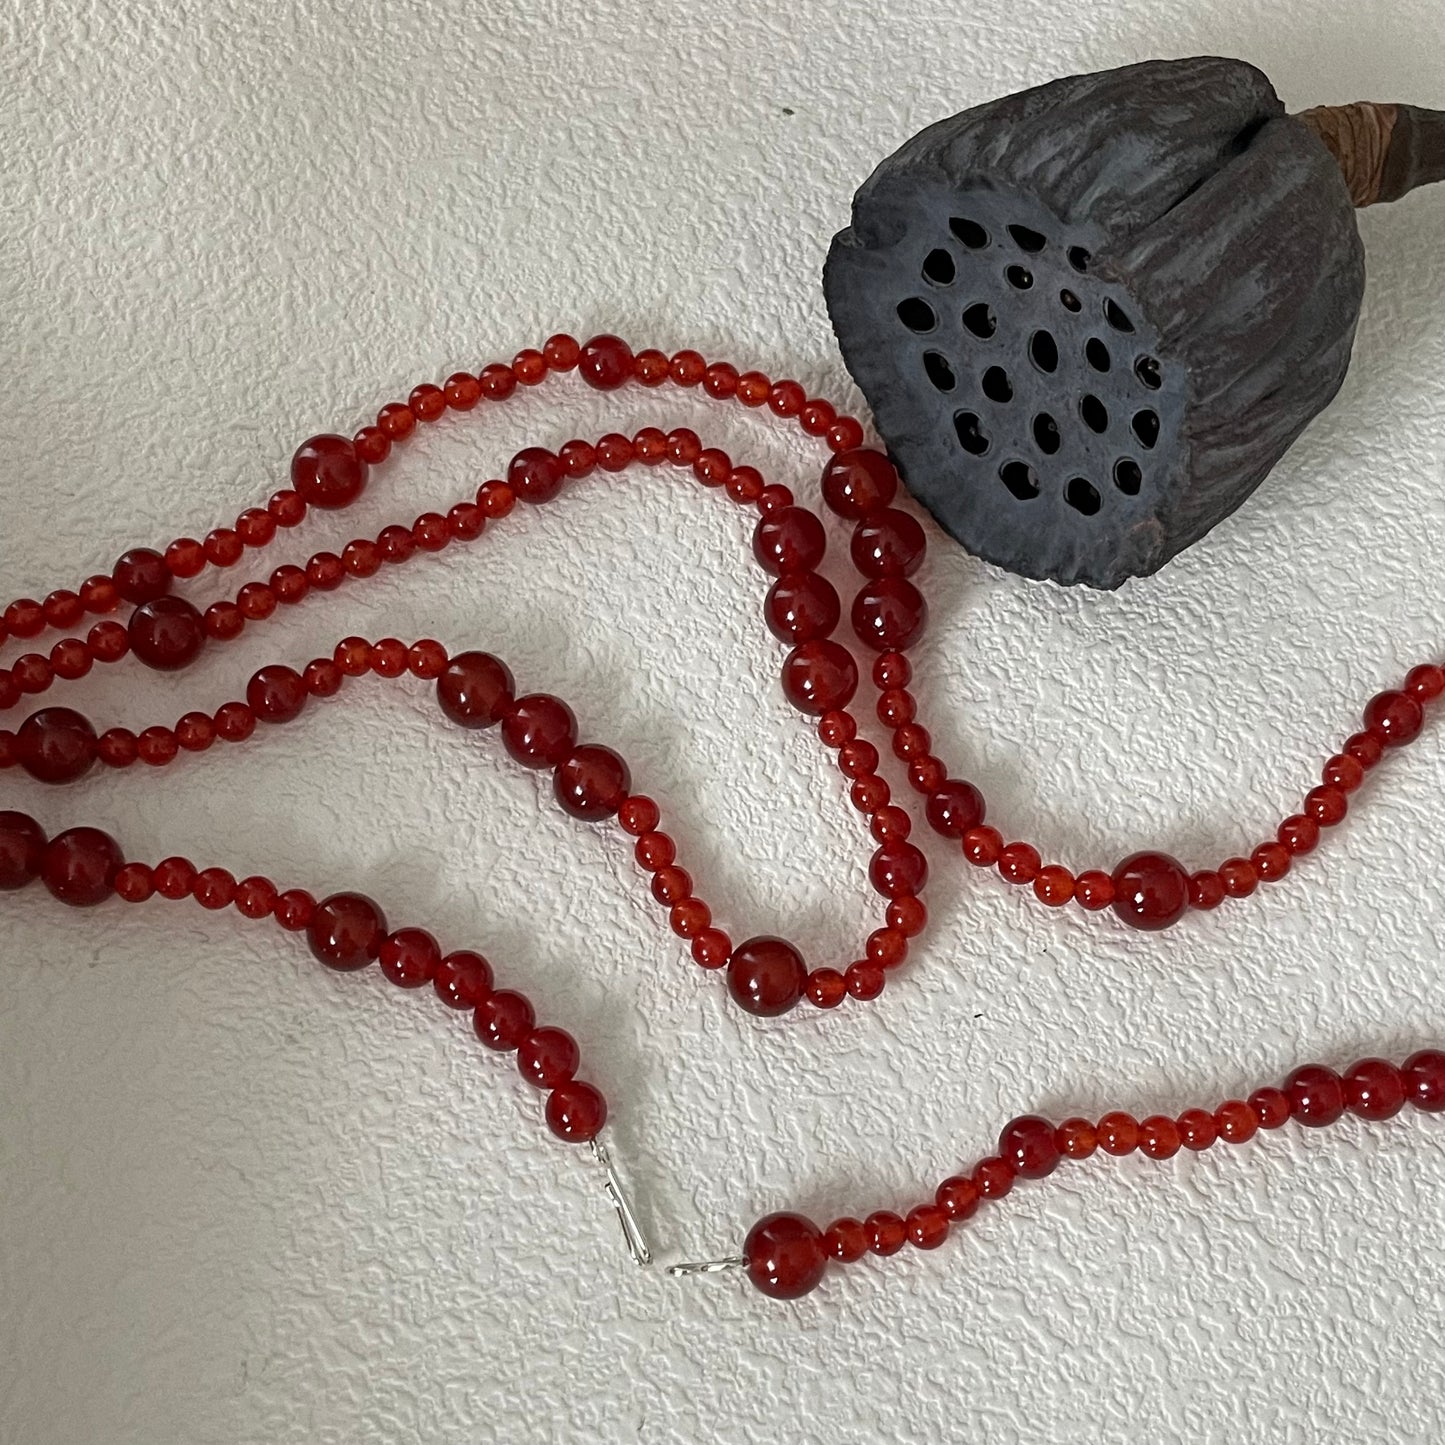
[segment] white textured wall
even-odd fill
[[[315,968],[296,939],[183,905],[68,913],[36,889],[0,904],[0,1438],[15,1445],[423,1441],[1410,1441],[1445,1431],[1445,1121],[1414,1116],[1156,1163],[1096,1161],[1019,1192],[937,1252],[857,1265],[798,1306],[770,1304],[734,1280],[675,1281],[628,1265],[589,1163],[545,1135],[536,1096],[431,999]],[[1436,0],[1374,6],[1370,23],[1299,0],[1256,6],[1135,0],[848,3],[362,4],[0,3],[0,577],[7,597],[76,581],[131,543],[202,530],[273,489],[300,437],[354,424],[407,387],[569,329],[700,348],[850,396],[820,301],[819,266],[853,189],[880,156],[933,118],[1054,75],[1158,55],[1237,54],[1266,68],[1291,106],[1364,98],[1445,102]],[[615,1107],[614,1143],[663,1258],[731,1248],[758,1213],[788,1204],[823,1218],[916,1201],[1017,1111],[1180,1110],[1277,1078],[1297,1061],[1401,1052],[1445,1034],[1443,740],[1438,725],[1362,790],[1357,815],[1281,889],[1155,938],[1039,907],[937,853],[927,941],[877,1006],[744,1019],[667,933],[616,832],[579,829],[496,745],[442,726],[420,685],[371,683],[252,746],[52,792],[8,775],[0,804],[113,829],[137,857],[175,852],[317,888],[365,887],[393,916],[482,949],[580,1042]],[[1003,825],[1079,868],[1152,842],[1202,865],[1250,845],[1293,805],[1368,696],[1445,638],[1444,188],[1361,216],[1371,275],[1352,373],[1341,395],[1247,506],[1157,579],[1110,597],[1024,585],[935,542],[924,580],[934,608],[917,687],[943,753],[983,784]],[[672,476],[593,480],[475,545],[310,604],[171,681],[124,666],[67,694],[108,723],[147,724],[226,699],[263,660],[302,663],[349,630],[495,647],[527,686],[558,689],[666,807],[686,861],[733,935],[781,930],[817,961],[847,962],[869,924],[865,838],[822,751],[781,700],[742,515]],[[599,397],[568,384],[434,431],[381,474],[357,516],[307,527],[290,558],[469,490],[520,445],[663,419],[694,424],[812,498],[817,454],[762,420],[667,394]]]

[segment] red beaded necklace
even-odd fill
[[[294,454],[290,486],[204,538],[126,552],[110,574],[4,609],[0,645],[131,606],[128,624],[108,620],[0,669],[0,711],[130,654],[154,670],[173,671],[310,594],[479,536],[521,502],[540,505],[588,473],[667,463],[759,511],[752,552],[772,581],[764,609],[769,630],[790,649],[782,664],[783,691],[833,752],[875,843],[869,881],[887,901],[883,922],[849,966],[808,968],[792,943],[769,936],[734,944],[696,893],[652,798],[633,792],[627,763],[610,747],[579,742],[576,716],[559,697],[518,693],[504,662],[475,650],[453,656],[437,641],[342,639],[331,657],[259,669],[240,700],[141,731],[96,728],[73,709],[46,706],[0,737],[0,764],[53,784],[75,782],[94,766],[167,765],[185,753],[248,740],[260,725],[282,725],[363,674],[433,680],[442,713],[465,729],[499,728],[505,750],[524,767],[552,770],[557,802],[579,820],[620,823],[672,927],[704,969],[724,970],[731,997],[751,1014],[780,1015],[805,998],[820,1009],[877,997],[925,924],[926,857],[909,839],[914,818],[893,796],[849,709],[860,679],[853,653],[833,637],[843,612],[836,589],[816,571],[827,544],[820,517],[685,427],[524,449],[470,500],[276,571],[202,611],[172,589],[210,567],[230,568],[309,514],[352,504],[390,451],[422,425],[575,369],[596,390],[670,383],[794,420],[832,454],[821,479],[825,504],[853,527],[849,556],[863,580],[849,612],[854,635],[872,653],[876,708],[932,830],[1047,905],[1109,910],[1134,929],[1156,929],[1282,878],[1347,813],[1348,797],[1385,753],[1419,735],[1425,705],[1445,694],[1445,670],[1424,663],[1366,706],[1363,728],[1324,764],[1322,782],[1253,854],[1193,873],[1159,851],[1137,851],[1113,869],[1072,872],[985,823],[985,799],[972,783],[951,777],[916,716],[907,651],[924,630],[927,607],[912,580],[926,550],[923,527],[893,504],[898,476],[881,452],[865,448],[863,426],[798,385],[684,352],[634,351],[617,337],[555,337],[512,360],[419,386],[351,437],[315,436]],[[545,1121],[558,1138],[593,1145],[635,1258],[650,1258],[599,1137],[608,1111],[601,1091],[578,1077],[579,1045],[564,1029],[538,1025],[528,999],[497,984],[489,961],[471,950],[446,952],[425,928],[391,929],[376,902],[354,891],[326,897],[170,857],[153,866],[126,859],[118,842],[98,828],[74,827],[50,839],[32,817],[0,811],[0,891],[40,879],[55,898],[74,906],[184,898],[304,933],[317,960],[343,972],[374,962],[400,988],[431,986],[450,1008],[472,1010],[477,1036],[492,1050],[515,1053],[522,1077],[546,1093]],[[1445,1051],[1425,1049],[1396,1066],[1371,1057],[1343,1073],[1307,1064],[1277,1087],[1173,1118],[1015,1119],[1001,1133],[998,1151],[903,1216],[886,1210],[820,1228],[796,1213],[770,1214],[751,1229],[740,1256],[672,1269],[678,1274],[742,1266],[763,1293],[786,1299],[811,1291],[832,1261],[941,1245],[953,1224],[1066,1159],[1140,1151],[1159,1159],[1295,1121],[1318,1127],[1344,1115],[1386,1120],[1405,1105],[1445,1111]]]

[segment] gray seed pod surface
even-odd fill
[[[1364,288],[1364,259],[1350,194],[1337,162],[1312,128],[1286,112],[1265,75],[1243,61],[1206,57],[1152,62],[1063,79],[977,107],[927,128],[879,165],[855,196],[852,225],[834,238],[824,271],[824,293],[843,356],[910,491],[970,552],[1023,576],[1107,588],[1155,571],[1241,504],[1344,381]]]

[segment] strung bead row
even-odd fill
[[[117,840],[99,829],[78,826],[48,839],[39,824],[24,813],[0,811],[0,892],[17,890],[39,879],[54,898],[72,907],[93,907],[114,896],[132,904],[158,897],[173,900],[192,899],[210,911],[232,908],[249,920],[272,918],[287,932],[305,932],[313,957],[332,970],[351,973],[376,963],[388,981],[406,990],[430,986],[450,1009],[471,1011],[476,1035],[490,1050],[515,1053],[521,1077],[546,1094],[545,1119],[552,1133],[566,1142],[587,1142],[598,1135],[608,1115],[605,1098],[595,1086],[576,1077],[581,1055],[573,1035],[558,1027],[537,1025],[533,1005],[520,991],[496,988],[492,965],[480,954],[467,949],[444,953],[433,934],[417,926],[390,930],[380,906],[363,894],[342,891],[318,901],[304,889],[283,890],[263,875],[238,879],[221,867],[199,868],[183,857],[170,857],[153,866],[126,861]]]
[[[1386,1121],[1408,1104],[1428,1113],[1445,1112],[1445,1051],[1429,1047],[1412,1054],[1398,1066],[1379,1058],[1361,1059],[1341,1075],[1319,1064],[1295,1069],[1280,1087],[1261,1087],[1246,1100],[1230,1099],[1211,1112],[1194,1107],[1175,1117],[1157,1114],[1139,1121],[1126,1112],[1108,1112],[1096,1122],[1076,1116],[1056,1126],[1036,1115],[1015,1118],[1001,1131],[996,1154],[984,1158],[969,1172],[942,1181],[932,1198],[901,1215],[884,1209],[862,1219],[841,1217],[822,1230],[801,1214],[777,1212],[758,1220],[746,1238],[742,1255],[750,1280],[764,1294],[781,1299],[799,1298],[818,1286],[830,1263],[853,1263],[868,1253],[890,1257],[909,1243],[926,1251],[942,1246],[953,1226],[973,1218],[982,1204],[1007,1196],[1017,1181],[1047,1178],[1065,1160],[1085,1160],[1098,1151],[1118,1157],[1137,1152],[1164,1161],[1184,1149],[1199,1152],[1219,1141],[1243,1145],[1261,1129],[1273,1130],[1290,1120],[1308,1127],[1324,1127],[1349,1114],[1370,1121]]]

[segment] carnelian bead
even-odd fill
[[[378,957],[388,931],[384,914],[372,900],[358,893],[344,892],[332,895],[316,905],[307,927],[310,950],[319,961],[337,971],[350,971],[364,967]]]
[[[41,879],[47,890],[59,901],[73,907],[95,906],[111,896],[116,875],[124,861],[119,845],[112,837],[94,828],[78,827],[61,833],[47,844],[41,866]]]
[[[55,707],[40,710],[28,717],[15,734],[14,753],[19,764],[30,776],[43,783],[62,784],[74,781],[90,771],[98,755],[98,743],[94,728],[85,717],[72,709]]]
[[[669,914],[669,925],[676,934],[685,939],[691,940],[706,930],[711,922],[711,912],[707,905],[701,900],[694,897],[688,897],[679,901],[671,907]]]
[[[599,438],[596,449],[598,464],[605,471],[611,473],[620,472],[632,463],[634,456],[631,440],[621,433],[609,433]]]
[[[875,1211],[864,1220],[864,1229],[868,1239],[869,1248],[872,1253],[886,1257],[897,1253],[903,1246],[907,1238],[906,1224],[903,1218],[890,1211]]]
[[[968,829],[962,838],[962,852],[966,859],[975,866],[990,867],[997,863],[1003,847],[1003,838],[997,830],[986,824]]]
[[[366,484],[368,466],[358,455],[353,441],[339,435],[329,434],[314,437],[303,443],[293,455],[290,470],[291,486],[308,505],[326,509],[338,509],[349,505],[359,497]]]
[[[300,524],[305,518],[309,509],[307,504],[295,490],[287,488],[276,491],[268,501],[266,509],[274,519],[279,527],[291,528]]]
[[[705,448],[693,464],[694,477],[705,486],[716,487],[724,484],[732,469],[732,461],[726,452],[718,448]]]
[[[706,927],[691,939],[690,952],[695,962],[704,969],[713,970],[725,967],[731,955],[733,946],[729,935],[718,928]]]
[[[433,511],[417,517],[410,530],[417,547],[425,551],[434,553],[443,550],[451,540],[451,533],[444,516]],[[341,580],[342,569],[338,560],[324,553],[312,559],[312,566],[308,566],[308,574],[312,576],[313,585],[321,586],[311,569],[321,558],[329,558],[328,565],[333,564],[335,580],[329,585],[333,587]]]
[[[600,821],[615,815],[627,797],[631,784],[630,772],[624,760],[614,750],[600,745],[590,744],[575,748],[557,767],[554,779],[554,794],[564,810],[584,821]]]
[[[306,929],[314,916],[318,904],[309,892],[303,889],[290,889],[279,894],[274,909],[274,916],[281,927],[290,932],[300,932]]]
[[[393,402],[381,407],[377,417],[377,427],[389,440],[394,442],[403,440],[415,430],[417,419],[410,407],[405,404]]]
[[[1419,701],[1406,693],[1396,690],[1389,690],[1376,695],[1367,705],[1364,712],[1365,730],[1389,747],[1403,746],[1419,735],[1423,722],[1423,710]]]
[[[259,722],[278,724],[292,721],[304,710],[308,696],[304,681],[292,668],[282,665],[270,665],[257,671],[248,683],[246,693],[247,704]]]
[[[1251,862],[1260,880],[1264,882],[1278,881],[1289,872],[1291,864],[1290,851],[1280,842],[1268,842],[1258,846],[1251,855]]]
[[[369,466],[378,465],[386,460],[391,450],[391,439],[378,426],[368,425],[359,429],[352,439],[358,458]]]
[[[681,467],[691,467],[702,452],[701,442],[696,433],[689,428],[676,428],[668,433],[666,439],[668,460],[673,465]]]
[[[169,593],[173,584],[173,573],[165,558],[153,549],[140,548],[128,551],[122,555],[115,565],[112,576],[117,591],[124,601],[137,605],[153,601]]]
[[[947,781],[947,767],[939,757],[931,755],[914,758],[909,763],[907,775],[911,787],[922,796],[927,797],[940,788]]]
[[[3,627],[13,637],[27,639],[36,636],[45,629],[45,619],[42,605],[34,599],[18,599],[7,607],[3,615]]]
[[[851,416],[839,416],[828,429],[826,435],[826,443],[830,451],[837,453],[852,451],[860,448],[864,440],[864,431],[861,423]]]
[[[153,868],[153,876],[156,890],[163,898],[174,901],[190,897],[197,874],[194,864],[184,857],[174,856],[164,859]]]
[[[1404,1060],[1401,1070],[1407,1100],[1416,1108],[1431,1113],[1445,1111],[1445,1052],[1434,1049],[1423,1049],[1412,1054]]]
[[[914,896],[904,894],[891,899],[885,911],[887,925],[907,938],[913,938],[921,933],[927,921],[927,910],[921,900]]]
[[[1335,787],[1322,786],[1313,789],[1306,795],[1304,811],[1322,826],[1327,827],[1336,825],[1343,820],[1348,810],[1347,794]]]
[[[809,972],[805,984],[805,995],[816,1007],[827,1009],[837,1007],[847,995],[846,981],[842,973],[833,968],[823,967]]]
[[[607,1107],[603,1095],[591,1084],[573,1079],[560,1086],[549,1095],[545,1111],[546,1122],[552,1133],[566,1142],[584,1143],[596,1137],[604,1125],[607,1117]]]
[[[413,389],[408,398],[408,406],[420,422],[429,423],[440,418],[446,409],[446,397],[441,388],[431,383],[422,383]]]
[[[1114,911],[1127,924],[1140,930],[1158,930],[1168,927],[1180,918],[1189,906],[1189,878],[1181,864],[1169,855],[1153,851],[1144,851],[1129,856],[1115,868],[1112,878],[1115,890]]]
[[[168,727],[154,726],[143,730],[137,739],[137,754],[140,760],[149,766],[159,767],[167,765],[178,756],[179,745],[175,735]]]
[[[1305,1065],[1293,1071],[1284,1082],[1282,1089],[1289,1101],[1291,1115],[1297,1122],[1310,1127],[1321,1127],[1337,1121],[1344,1111],[1344,1092],[1342,1081],[1334,1071],[1319,1065]]]
[[[894,728],[892,747],[893,754],[900,759],[906,761],[929,756],[932,742],[931,734],[923,727],[915,723],[905,723]]]
[[[667,866],[656,871],[651,884],[651,891],[655,899],[660,903],[671,906],[692,894],[692,879],[686,870],[675,866]]]
[[[421,987],[432,981],[441,960],[440,948],[435,938],[428,931],[418,928],[405,928],[387,935],[381,943],[378,956],[380,971],[392,984],[409,989]]]
[[[567,478],[582,479],[594,472],[598,463],[597,450],[591,443],[574,438],[563,444],[556,456]]]
[[[667,459],[667,441],[666,434],[656,427],[642,427],[632,438],[633,451],[637,460],[645,465],[657,465]]]
[[[208,534],[203,544],[207,561],[218,567],[227,568],[236,564],[243,556],[244,548],[241,538],[230,528],[216,528]]]
[[[975,1214],[982,1199],[981,1191],[972,1179],[964,1176],[953,1176],[940,1183],[935,1192],[935,1202],[953,1221],[965,1221]]]
[[[1346,754],[1341,754],[1329,758],[1322,769],[1322,780],[1326,785],[1338,788],[1347,793],[1352,792],[1360,786],[1366,774],[1365,768],[1357,759]]]
[[[640,836],[655,829],[660,821],[660,811],[655,801],[644,795],[634,795],[624,801],[618,812],[619,822],[624,831],[634,836]]]
[[[762,1293],[775,1299],[794,1299],[804,1296],[816,1287],[826,1273],[828,1258],[822,1234],[811,1221],[796,1213],[777,1212],[766,1216],[755,1224],[746,1237],[742,1251],[750,1282]]]
[[[1055,1139],[1061,1155],[1074,1160],[1081,1160],[1091,1157],[1098,1147],[1098,1136],[1093,1122],[1080,1117],[1072,1117],[1063,1121],[1055,1131]]]
[[[925,805],[925,816],[931,828],[942,837],[961,838],[984,821],[986,809],[984,800],[978,789],[966,780],[948,779],[936,790],[929,795]]]
[[[1205,1110],[1196,1108],[1187,1110],[1175,1120],[1180,1141],[1185,1148],[1197,1152],[1210,1147],[1218,1136],[1218,1129],[1213,1115]]]
[[[1059,907],[1068,903],[1074,896],[1075,881],[1069,870],[1059,865],[1048,865],[1040,868],[1033,882],[1033,889],[1036,897],[1047,906]]]
[[[205,550],[201,543],[191,538],[181,538],[174,541],[167,547],[164,559],[173,576],[182,579],[188,579],[196,576],[205,568],[206,562]]]
[[[1317,846],[1320,834],[1320,826],[1316,820],[1303,814],[1294,814],[1283,820],[1277,830],[1278,841],[1287,848],[1291,854],[1298,855],[1309,853]]]
[[[906,958],[908,950],[908,941],[900,932],[885,928],[873,931],[866,940],[865,953],[868,961],[886,969],[898,967]]]
[[[245,917],[255,920],[270,916],[275,910],[278,894],[276,886],[267,878],[257,875],[242,879],[237,885],[234,907]]]
[[[912,823],[910,815],[902,808],[893,805],[889,805],[876,810],[870,821],[870,832],[878,844],[886,844],[905,841],[910,835]]]
[[[486,728],[500,722],[513,703],[514,683],[511,672],[500,659],[482,652],[470,651],[452,658],[437,679],[437,699],[442,710],[451,721],[469,729]]]
[[[409,650],[406,644],[395,638],[388,637],[378,640],[372,647],[371,668],[376,675],[387,678],[398,678],[406,671]]]
[[[756,506],[761,515],[768,516],[785,510],[794,506],[795,499],[790,489],[780,484],[769,484],[758,496]]]
[[[1053,1172],[1059,1163],[1061,1155],[1054,1128],[1048,1121],[1038,1116],[1029,1115],[1016,1118],[1006,1125],[999,1136],[998,1153],[1020,1176],[1030,1179],[1044,1178]]]
[[[1353,1114],[1374,1121],[1385,1120],[1400,1112],[1405,1102],[1405,1084],[1400,1070],[1390,1062],[1377,1058],[1365,1058],[1354,1063],[1342,1077],[1345,1107]]]
[[[309,696],[327,698],[338,694],[346,676],[332,659],[314,659],[303,668],[302,679]]]
[[[1102,1116],[1096,1127],[1098,1145],[1107,1154],[1121,1156],[1134,1152],[1139,1146],[1139,1123],[1130,1115],[1121,1111],[1112,1111]]]
[[[736,388],[737,399],[744,405],[753,408],[762,406],[768,399],[771,389],[771,380],[763,373],[753,370],[744,373],[738,377]]]
[[[1003,846],[997,864],[999,873],[1008,882],[1019,885],[1032,883],[1037,876],[1042,863],[1037,849],[1025,842],[1013,842]]]
[[[1445,670],[1433,664],[1422,664],[1413,668],[1407,673],[1402,690],[1421,703],[1432,701],[1445,693]]]
[[[392,565],[400,565],[414,555],[417,543],[411,529],[397,525],[391,525],[384,528],[378,536],[374,545],[382,562]],[[299,601],[309,589],[309,584],[303,571],[294,598],[282,597],[281,601]],[[295,573],[298,569],[281,568],[272,578],[272,586],[277,587],[277,579],[288,570]]]
[[[566,473],[559,458],[552,452],[542,447],[528,447],[517,453],[508,464],[506,481],[516,496],[529,503],[538,504],[551,500],[559,493],[566,478]]]
[[[101,614],[113,611],[120,605],[121,597],[118,587],[111,577],[104,575],[95,575],[85,580],[80,589],[80,597],[86,611]]]
[[[574,1037],[564,1029],[548,1026],[532,1030],[518,1045],[517,1065],[522,1077],[537,1088],[552,1090],[569,1081],[574,1075],[580,1063],[580,1050]]]
[[[478,374],[478,381],[483,394],[489,401],[504,401],[516,391],[517,378],[510,366],[500,363],[492,363],[485,366]]]
[[[856,692],[858,677],[856,662],[846,648],[834,641],[822,638],[804,642],[793,649],[783,663],[782,685],[785,696],[794,707],[806,714],[816,716],[845,707]]]
[[[455,373],[448,377],[443,385],[445,404],[452,409],[462,411],[470,411],[481,401],[481,385],[475,376],[464,371]]]
[[[823,1234],[823,1246],[829,1257],[843,1263],[854,1263],[867,1252],[868,1236],[862,1222],[852,1217],[842,1217],[832,1222]]]
[[[124,865],[117,870],[113,883],[114,893],[124,901],[131,903],[138,903],[146,901],[154,895],[155,890],[152,870],[144,864],[130,863]]]
[[[461,541],[473,541],[482,534],[486,526],[486,515],[476,503],[462,502],[453,506],[446,514],[447,531],[450,538]]]
[[[1289,1098],[1282,1090],[1268,1086],[1255,1091],[1249,1096],[1248,1104],[1261,1128],[1274,1129],[1281,1127],[1290,1117],[1291,1107]]]
[[[634,849],[634,855],[639,865],[651,872],[656,873],[671,866],[675,860],[676,854],[675,844],[670,836],[660,832],[650,831],[639,836]]]
[[[634,358],[630,347],[618,337],[606,334],[590,338],[581,348],[578,367],[580,375],[587,384],[599,390],[610,391],[619,388],[634,372]]]
[[[236,604],[247,621],[263,620],[273,614],[278,606],[278,600],[274,591],[265,584],[252,582],[242,587],[237,595]]]
[[[1181,1140],[1179,1130],[1173,1119],[1163,1115],[1153,1115],[1139,1123],[1139,1150],[1151,1158],[1162,1160],[1170,1158],[1179,1151]]]
[[[1255,865],[1249,860],[1236,857],[1227,859],[1220,865],[1217,871],[1226,894],[1231,897],[1245,897],[1251,895],[1257,888],[1259,877]]]
[[[214,744],[216,734],[214,722],[208,714],[193,711],[182,716],[173,729],[178,745],[186,751],[195,752],[205,751]]]
[[[1218,1132],[1218,1137],[1232,1144],[1242,1144],[1251,1139],[1257,1131],[1259,1124],[1255,1110],[1247,1103],[1238,1099],[1225,1101],[1215,1112],[1214,1117]]]
[[[229,907],[235,899],[236,881],[231,873],[221,868],[209,868],[198,872],[192,886],[192,896],[204,908],[215,911]]]
[[[532,1004],[520,993],[510,990],[501,990],[489,994],[481,1000],[474,1012],[474,1029],[481,1042],[490,1048],[502,1052],[515,1050],[535,1026],[535,1016]]]
[[[644,386],[655,387],[661,385],[669,379],[670,371],[670,361],[666,354],[655,348],[648,348],[636,353],[634,360],[634,369],[637,380]]]
[[[822,399],[812,399],[805,404],[799,414],[799,423],[805,434],[815,437],[822,437],[826,435],[836,419],[836,411],[830,403]]]
[[[872,856],[869,866],[869,879],[875,890],[884,896],[891,898],[903,895],[918,895],[922,890],[928,874],[926,856],[915,846],[908,843],[895,843],[878,849]]]
[[[1376,766],[1382,759],[1386,746],[1379,736],[1369,732],[1358,732],[1349,737],[1341,749],[1342,753],[1355,759],[1367,770]]]
[[[348,637],[339,642],[334,650],[333,657],[340,669],[348,676],[362,676],[370,672],[371,654],[371,646],[369,642],[359,637]]]
[[[1200,870],[1189,877],[1189,901],[1192,908],[1208,911],[1218,907],[1226,895],[1225,883],[1219,873],[1212,870]]]
[[[515,761],[532,768],[556,767],[574,750],[577,737],[576,719],[570,707],[560,699],[546,694],[529,694],[515,700],[502,718],[501,730],[504,746]]]
[[[916,1248],[928,1250],[941,1246],[948,1238],[950,1223],[949,1218],[945,1211],[936,1204],[926,1203],[914,1207],[906,1217],[905,1224],[909,1240]]]
[[[685,388],[700,385],[707,370],[707,363],[700,353],[690,349],[679,350],[672,356],[669,366],[670,377],[674,383]]]
[[[716,362],[707,366],[702,383],[704,391],[712,398],[722,400],[729,399],[735,395],[739,377],[736,368],[726,362]]]
[[[823,473],[822,488],[825,503],[838,516],[855,521],[888,507],[898,490],[898,474],[892,464],[882,452],[869,448],[858,448],[839,453],[831,458]]]
[[[22,888],[41,875],[47,841],[44,831],[34,819],[15,810],[0,811],[0,891],[13,891]]]
[[[866,646],[879,650],[907,650],[923,632],[927,618],[927,605],[915,585],[901,577],[883,577],[870,582],[859,591],[854,600],[851,617],[854,632]]]
[[[885,780],[875,775],[864,775],[854,781],[850,789],[850,799],[854,807],[863,814],[870,815],[889,803],[891,794],[889,786]]]
[[[773,383],[769,391],[767,402],[770,409],[779,417],[790,418],[798,415],[807,400],[806,391],[798,382],[790,379],[783,379]]]
[[[246,620],[239,607],[234,603],[226,601],[219,601],[208,607],[203,618],[206,634],[210,638],[220,641],[232,640],[241,634],[244,629]]]
[[[484,957],[470,950],[459,950],[446,955],[437,966],[432,982],[435,993],[448,1007],[458,1010],[475,1009],[491,991],[493,983],[493,973],[490,965]]]
[[[844,975],[846,988],[850,996],[861,1001],[868,1001],[878,996],[882,992],[886,982],[886,973],[882,968],[868,960],[859,960],[849,965]]]
[[[829,637],[841,619],[841,604],[836,590],[829,581],[813,571],[782,576],[770,587],[764,606],[764,616],[769,629],[781,642],[797,643]]]
[[[36,653],[28,653],[18,658],[12,670],[12,675],[21,692],[30,695],[41,693],[52,685],[54,678],[54,670],[49,658]]]
[[[926,544],[923,528],[908,514],[892,508],[875,511],[862,518],[855,527],[850,545],[851,558],[858,571],[868,577],[909,577],[916,571],[924,556]]]
[[[814,513],[800,507],[788,506],[762,517],[755,528],[752,546],[755,558],[765,571],[777,577],[813,570],[823,558],[827,546],[822,524]]]
[[[871,775],[878,766],[880,759],[876,748],[867,740],[854,738],[843,744],[839,750],[838,765],[844,776],[854,779]]]
[[[1016,1177],[1016,1171],[1008,1161],[998,1157],[989,1157],[980,1161],[975,1167],[971,1176],[984,1199],[1002,1198],[1011,1191]]]
[[[232,702],[224,705],[216,712],[214,719],[218,737],[226,741],[235,742],[244,741],[254,733],[257,721],[254,713],[246,704],[239,702]]]
[[[84,607],[79,596],[68,590],[62,589],[53,592],[47,596],[42,605],[46,622],[53,628],[62,629],[70,627],[80,621],[84,613]]]
[[[574,337],[565,333],[551,335],[544,343],[542,353],[548,367],[552,370],[562,372],[570,371],[578,365],[581,351],[580,345]]]
[[[311,584],[306,571],[299,567],[288,564],[274,570],[268,581],[268,585],[275,595],[278,601],[284,605],[296,605],[308,595],[311,589]]]
[[[127,630],[130,650],[146,666],[159,671],[179,670],[190,664],[202,650],[207,639],[207,631],[201,615],[191,603],[179,597],[165,596],[138,607],[131,617]]]
[[[407,669],[412,676],[428,681],[438,679],[449,664],[445,646],[433,639],[420,639],[409,648],[407,654]]]
[[[116,768],[130,767],[138,760],[138,748],[136,736],[131,730],[123,728],[111,728],[100,736],[97,745],[97,755],[100,761],[109,767]]]
[[[793,1008],[802,997],[807,978],[807,970],[799,953],[784,940],[770,936],[760,936],[746,940],[734,948],[727,967],[727,981],[730,995],[747,1012],[764,1017],[778,1016]]]

